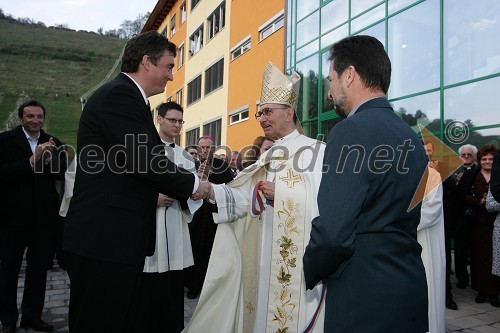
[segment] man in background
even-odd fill
[[[201,208],[196,211],[189,226],[192,247],[194,259],[194,266],[190,267],[185,270],[186,276],[186,285],[188,289],[187,298],[192,299],[197,298],[202,288],[205,277],[217,227],[214,222],[212,214],[217,207],[209,202],[204,202]],[[224,160],[214,156],[215,147],[213,139],[210,135],[206,135],[198,139],[198,144],[200,155],[200,162],[204,165],[205,173],[204,177],[206,177],[210,183],[219,184],[224,184],[230,182],[234,177],[228,163]]]
[[[154,255],[146,257],[143,276],[143,286],[140,294],[139,307],[140,329],[144,332],[159,332],[167,330],[169,332],[181,332],[184,327],[184,276],[183,269],[194,264],[188,225],[192,218],[185,200],[180,201],[161,193],[158,196],[156,214],[156,245]],[[165,146],[165,155],[176,165],[196,174],[195,163],[193,157],[173,141],[179,136],[183,123],[183,108],[175,102],[161,103],[157,108],[158,114],[156,119],[159,126],[159,134],[162,142]]]
[[[56,180],[63,180],[66,167],[66,157],[61,141],[42,130],[46,117],[46,110],[42,104],[34,100],[23,103],[17,110],[21,125],[11,130],[0,134],[0,209],[2,216],[0,223],[0,319],[3,325],[1,333],[15,333],[18,318],[17,297],[18,276],[26,249],[26,273],[21,310],[22,316],[20,324],[21,328],[31,328],[37,331],[52,332],[54,327],[41,320],[46,288],[46,278],[56,226],[58,220],[59,196],[56,190]]]

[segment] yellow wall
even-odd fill
[[[227,131],[227,145],[233,150],[238,150],[252,143],[255,137],[263,135],[263,131],[254,117],[257,108],[256,101],[260,99],[261,81],[263,73],[268,61],[272,61],[280,69],[284,69],[284,53],[285,27],[281,28],[260,42],[258,28],[285,8],[285,0],[271,1],[265,0],[243,1],[232,1],[231,16],[232,27],[231,25],[230,49],[236,45],[247,36],[251,35],[251,49],[231,62],[229,66],[229,84],[228,113],[245,105],[249,105],[249,116],[248,120],[228,126]]]
[[[201,99],[195,102],[186,108],[184,115],[185,122],[184,130],[188,130],[196,126],[200,126],[200,135],[213,134],[211,133],[203,133],[203,125],[217,118],[222,118],[222,123],[221,144],[225,144],[226,140],[227,117],[225,117],[227,110],[228,82],[228,56],[230,17],[229,13],[232,1],[226,0],[226,10],[225,27],[218,32],[211,40],[207,41],[207,29],[206,22],[207,16],[215,10],[222,1],[218,0],[203,0],[197,5],[193,11],[188,10],[189,14],[188,19],[186,42],[188,44],[189,38],[202,22],[204,23],[204,35],[203,48],[187,60],[187,64],[185,72],[185,80],[186,84],[202,73],[202,90]],[[205,88],[205,77],[203,72],[221,58],[224,57],[224,81],[223,86],[207,95],[204,94]],[[187,89],[186,91],[186,100],[187,98]]]

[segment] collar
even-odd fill
[[[25,135],[27,139],[27,140],[38,141],[40,137],[40,132],[38,132],[37,138],[33,139],[31,137],[26,131],[22,125],[21,124],[21,128]]]
[[[175,142],[171,142],[165,141],[165,140],[161,138],[161,140],[164,144],[169,146],[173,148],[175,148],[176,145]]]
[[[283,137],[279,139],[275,140],[275,144],[284,145],[294,139],[300,135],[300,134],[296,128],[294,131]]]
[[[380,96],[375,96],[377,97],[373,97],[366,100],[357,105],[348,115],[347,118],[348,118],[355,114],[357,110],[358,110],[360,106],[371,100],[382,97]]]
[[[138,88],[140,91],[144,99],[146,106],[149,102],[145,93],[141,86],[139,85],[137,81],[136,81],[128,74],[124,72],[121,72],[125,75],[131,79]]]

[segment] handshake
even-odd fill
[[[207,181],[200,180],[199,185],[199,186],[196,192],[192,194],[191,199],[194,200],[204,199],[207,200],[214,200],[215,198],[214,191],[211,183]]]

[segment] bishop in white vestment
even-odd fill
[[[218,226],[207,274],[197,307],[190,322],[183,332],[196,333],[214,332],[221,333],[308,332],[323,332],[324,308],[320,306],[323,288],[321,284],[312,290],[306,290],[302,267],[302,257],[309,238],[311,222],[318,214],[316,197],[321,179],[324,144],[300,134],[296,127],[296,109],[300,78],[297,73],[287,76],[269,62],[264,74],[260,109],[255,115],[267,137],[275,139],[275,146],[261,156],[257,162],[240,172],[234,180],[226,185],[214,185],[212,199],[217,203],[218,213],[214,213],[214,220]]]

